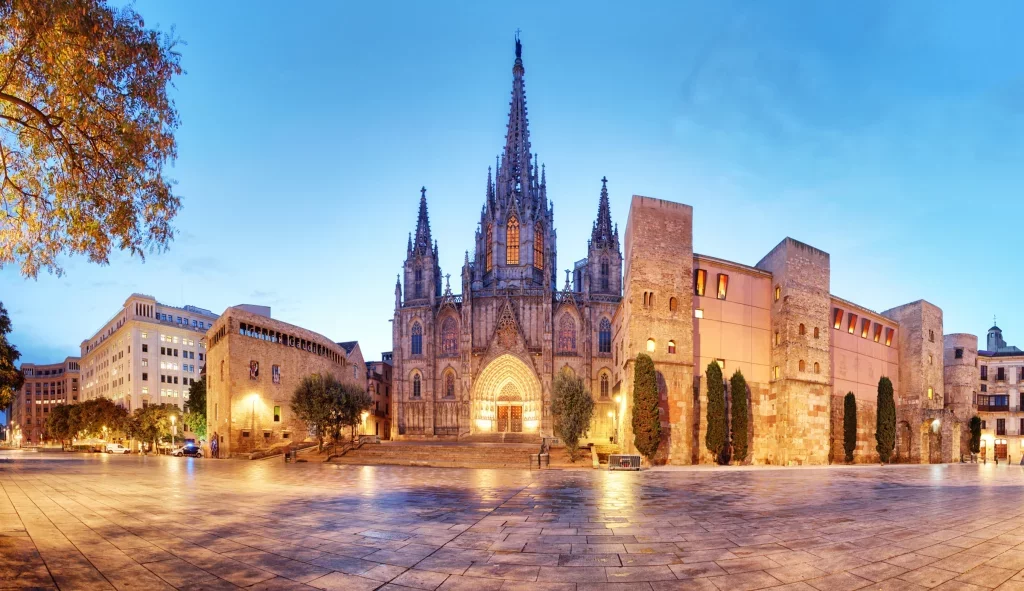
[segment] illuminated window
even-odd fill
[[[801,335],[805,335],[806,331],[804,323],[800,323],[798,327],[798,334]]]
[[[599,327],[599,353],[611,353],[611,326],[610,321],[606,318],[602,318]]]
[[[706,290],[707,271],[703,269],[696,269],[694,283],[695,291],[695,295],[704,297]]]
[[[891,346],[892,341],[894,333],[894,329],[890,328],[886,328],[885,345],[887,346]]]
[[[717,293],[717,298],[725,300],[727,295],[728,281],[728,275],[724,274],[718,274]]]
[[[781,341],[780,331],[776,331],[775,334],[775,344],[776,346],[780,345]]]
[[[838,308],[835,308],[833,314],[833,321],[834,329],[840,329],[841,327],[844,311]]]
[[[848,313],[848,332],[854,335],[856,327],[856,323],[858,316],[853,313]]]
[[[274,406],[273,411],[274,418],[274,422],[280,422],[281,420],[281,407],[279,406]]]
[[[932,399],[933,397],[933,388],[929,387],[927,390],[927,395],[929,399]]]
[[[647,351],[650,352],[654,352],[656,348],[656,344],[654,339],[648,339],[647,342]]]
[[[415,322],[412,327],[411,332],[412,339],[411,340],[411,355],[422,355],[422,326],[417,322]]]
[[[864,318],[861,322],[861,338],[867,338],[869,334],[871,324],[871,320]]]
[[[703,309],[694,309],[694,312],[695,318],[703,318],[704,316]]]
[[[777,285],[774,290],[774,299],[775,301],[779,301],[781,296],[781,287]]]
[[[668,343],[668,353],[671,354],[675,354],[676,350],[676,345],[674,341],[670,340]]]
[[[413,378],[413,391],[412,398],[421,398],[421,379],[419,374],[415,374]]]
[[[485,259],[485,268],[486,272],[491,271],[493,266],[493,224],[488,223],[486,230]]]
[[[805,371],[805,361],[803,360],[799,360],[798,365],[798,371],[802,372]]]
[[[605,399],[609,397],[609,378],[607,373],[602,373],[600,377],[600,396]]]
[[[576,332],[575,319],[568,313],[564,313],[559,321],[559,327],[557,345],[557,351],[565,353],[576,352]]]
[[[877,344],[880,340],[883,326],[878,323],[874,323],[874,335],[873,339]]]
[[[670,297],[669,303],[669,307],[670,311],[676,311],[678,305],[677,303],[677,299],[674,297]]]
[[[815,374],[819,374],[820,372],[820,367],[818,362],[815,362],[813,365],[813,370]]]
[[[508,219],[506,238],[506,265],[519,265],[519,223],[516,217],[513,216]]]
[[[453,355],[458,353],[458,334],[456,321],[453,317],[449,316],[443,321],[441,330],[442,336],[442,355]]]
[[[544,243],[543,228],[539,222],[535,225],[534,232],[534,261],[533,263],[535,268],[540,269],[544,269]]]
[[[780,371],[779,366],[774,366],[773,371],[773,375],[776,380],[780,377]]]
[[[715,361],[723,371],[723,377],[724,379],[725,361],[726,360],[718,358],[720,359],[715,359]]]

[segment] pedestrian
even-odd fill
[[[211,458],[219,458],[219,439],[218,435],[215,431],[212,436],[210,444],[211,450]]]

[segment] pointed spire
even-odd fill
[[[523,77],[525,72],[521,57],[521,42],[516,34],[516,58],[513,69],[513,84],[506,138],[506,144],[501,161],[501,173],[498,177],[499,197],[512,199],[517,191],[524,193],[530,188],[530,175],[531,157],[524,83]]]
[[[591,241],[596,246],[608,244],[613,241],[613,229],[610,214],[610,208],[607,187],[607,177],[602,177],[602,188],[599,201],[599,208],[597,218],[594,224]]]
[[[426,187],[421,187],[421,195],[414,243],[411,245],[410,250],[414,250],[419,254],[424,255],[428,254],[432,246],[432,242],[428,214],[426,196]]]

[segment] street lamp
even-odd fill
[[[176,415],[171,415],[170,420],[172,427],[171,434],[172,432],[172,443],[171,448],[172,454],[174,449],[174,439],[176,428]]]

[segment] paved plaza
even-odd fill
[[[835,591],[851,589],[981,589],[1024,590],[1024,467],[1004,465],[860,466],[851,468],[654,470],[645,472],[485,470],[344,466],[307,463],[9,452],[0,455],[0,588],[121,589],[385,590],[626,591],[785,589]]]

